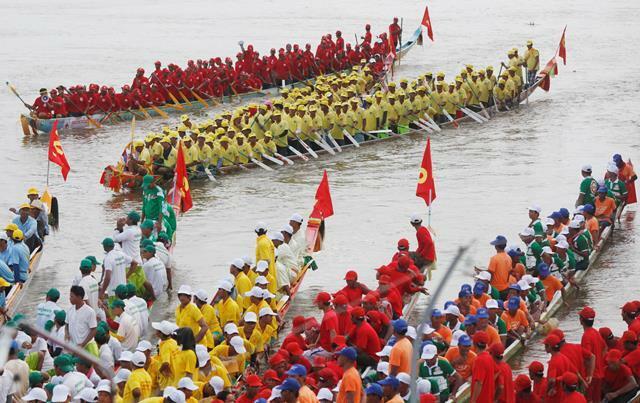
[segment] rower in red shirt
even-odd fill
[[[515,399],[516,403],[541,403],[542,401],[538,395],[532,390],[532,383],[529,377],[525,374],[521,374],[516,377],[514,381],[515,389]]]
[[[166,99],[162,93],[159,89],[157,85],[153,84],[152,83],[151,90],[151,100],[154,106],[161,106],[165,104],[166,103]]]
[[[350,333],[352,326],[351,317],[350,313],[351,307],[349,306],[347,297],[341,293],[337,293],[333,300],[333,303],[338,320],[338,334],[344,336],[348,335]]]
[[[564,333],[561,329],[557,328],[550,332],[550,334],[555,334],[561,339],[560,348],[560,352],[569,358],[577,369],[582,378],[586,380],[591,377],[595,368],[595,355],[580,345],[582,344],[567,343],[565,339]]]
[[[586,306],[579,313],[580,324],[583,326],[583,334],[581,340],[581,346],[585,349],[594,354],[594,369],[591,378],[587,377],[586,380],[589,385],[586,394],[587,398],[592,401],[599,401],[601,398],[602,383],[604,375],[604,371],[605,363],[604,359],[607,349],[605,342],[598,332],[593,327],[596,312],[590,307]]]
[[[344,46],[345,44],[341,31],[337,30],[335,34],[336,36],[335,45],[335,49],[338,51],[344,50]]]
[[[609,351],[605,357],[606,365],[604,373],[603,387],[604,397],[609,403],[621,402],[629,402],[638,390],[638,385],[630,368],[622,363],[622,353],[618,350],[613,349]]]
[[[547,375],[548,391],[545,400],[552,402],[563,402],[564,392],[561,383],[561,379],[562,375],[568,372],[572,372],[577,375],[577,369],[573,364],[570,359],[560,352],[561,339],[555,334],[549,334],[544,340],[545,349],[547,353],[551,354],[551,358],[548,363]]]
[[[88,94],[83,86],[78,86],[77,90],[74,94],[70,96],[70,102],[74,105],[78,112],[74,116],[80,116],[85,115],[87,111],[90,103],[90,98]]]
[[[625,322],[628,326],[628,329],[633,331],[637,334],[640,334],[640,318],[638,314],[640,310],[640,304],[636,301],[631,301],[624,304],[622,308],[622,317]]]
[[[385,303],[389,304],[392,310],[393,314],[393,320],[401,316],[402,316],[403,303],[401,295],[398,290],[393,284],[390,277],[386,275],[381,275],[378,280],[379,286],[377,291],[381,299],[383,304]]]
[[[371,28],[370,24],[366,24],[365,27],[365,32],[364,36],[361,37],[362,40],[362,44],[366,44],[370,45],[371,43],[372,37]]]
[[[563,387],[563,392],[564,396],[563,401],[565,403],[586,403],[587,401],[585,397],[581,393],[577,391],[579,380],[575,373],[570,372],[566,372],[560,379]]]
[[[489,339],[488,335],[483,331],[478,331],[473,336],[473,341],[477,355],[472,369],[471,388],[471,394],[470,403],[476,403],[493,402],[496,394],[496,377],[498,369],[493,358],[490,353],[486,350]]]
[[[498,379],[498,402],[511,403],[515,403],[515,389],[513,381],[513,376],[511,368],[507,363],[503,361],[504,347],[501,343],[494,343],[489,348],[489,352],[494,359],[495,365],[499,374]]]
[[[537,395],[541,399],[547,395],[547,381],[544,375],[544,366],[541,362],[537,361],[532,361],[529,365],[528,369],[530,377],[533,382],[533,393]]]
[[[311,372],[311,364],[307,358],[303,356],[304,351],[296,342],[292,342],[284,346],[289,353],[289,363],[292,366],[298,364],[303,365],[307,371],[307,372]]]
[[[350,333],[347,338],[348,343],[355,347],[358,353],[358,367],[366,368],[367,366],[376,367],[379,357],[375,354],[381,350],[381,341],[373,327],[365,320],[365,310],[361,307],[356,307],[351,312],[351,318],[353,325]]]
[[[314,301],[318,309],[320,309],[324,314],[320,326],[319,337],[316,345],[329,352],[333,351],[332,346],[332,341],[338,334],[339,325],[336,313],[331,306],[331,295],[326,292],[319,292]]]
[[[258,375],[253,374],[246,377],[246,392],[241,395],[235,399],[235,403],[252,403],[258,399],[258,393],[263,387],[262,381]]]
[[[285,338],[282,343],[282,345],[286,345],[292,342],[297,343],[303,350],[307,350],[308,348],[306,341],[303,335],[305,328],[305,318],[302,316],[297,316],[293,318],[291,331]]]
[[[436,259],[435,245],[428,229],[422,225],[422,220],[419,216],[415,215],[411,217],[410,223],[416,229],[416,236],[418,243],[418,247],[415,252],[411,252],[411,258],[413,259],[416,266],[422,267],[435,261]]]
[[[396,47],[397,47],[400,35],[401,35],[402,31],[402,29],[398,23],[398,19],[399,18],[395,17],[393,19],[393,23],[389,25],[389,32],[390,38],[395,48]]]
[[[147,84],[149,83],[148,79],[144,76],[145,70],[142,68],[138,68],[137,71],[135,78],[133,80],[131,87],[133,89],[141,88],[142,84]]]
[[[53,103],[50,97],[46,88],[41,88],[39,92],[40,96],[35,100],[31,108],[36,114],[39,118],[46,119],[50,119],[53,115],[54,112]]]
[[[50,93],[52,105],[53,105],[53,112],[54,116],[59,117],[67,117],[68,113],[65,101],[62,95],[62,88],[59,94],[56,89],[52,89]]]
[[[353,307],[361,305],[362,296],[371,291],[365,284],[358,282],[358,276],[357,271],[351,270],[346,273],[344,279],[347,285],[338,292],[345,295],[348,301],[349,305]]]

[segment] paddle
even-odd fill
[[[439,132],[443,131],[442,130],[439,126],[428,114],[429,113],[425,113],[424,116],[431,125],[431,127],[435,130]]]
[[[264,164],[256,159],[245,154],[239,151],[238,152],[239,154],[248,159],[256,165],[260,167],[265,170],[270,171],[274,171],[273,168],[270,167]]]
[[[312,141],[325,150],[332,155],[335,155],[335,151],[327,144],[323,141],[321,137],[320,136],[319,140],[313,139]]]
[[[143,114],[147,119],[151,119],[152,118],[151,116],[146,109],[142,104],[140,104],[138,105],[140,109],[143,113]]]
[[[484,116],[487,120],[487,122],[490,118],[490,117],[489,113],[486,110],[484,105],[480,100],[480,99],[476,91],[474,91],[472,83],[469,82],[468,78],[465,78],[465,80],[472,92],[475,97],[478,101],[480,105]]]
[[[295,137],[299,142],[312,157],[316,159],[318,158],[318,156],[312,148],[301,139],[301,138],[294,134]]]
[[[474,114],[473,112],[466,108],[461,105],[456,105],[462,112],[475,121],[479,123],[484,123],[485,121],[479,117]]]
[[[339,151],[337,152],[342,152],[342,148],[340,146],[337,142],[329,132],[322,132],[325,133],[334,147],[335,148]]]
[[[178,92],[181,97],[185,102],[188,106],[192,106],[192,104],[189,100],[184,94],[181,90],[178,90]]]
[[[156,106],[154,105],[149,106],[160,116],[164,119],[165,119],[169,118],[168,114]]]
[[[299,157],[305,161],[308,161],[309,159],[299,151],[295,148],[291,146],[287,146],[289,147],[287,148]]]
[[[239,163],[236,163],[223,156],[222,155],[222,159],[223,159],[231,163],[232,163],[233,166],[237,166],[242,169],[246,171],[250,170],[249,169],[243,165]]]
[[[7,81],[6,80],[6,85],[8,86],[10,90],[23,104],[27,109],[31,110],[33,109],[31,105],[27,104],[22,98],[17,91],[17,89],[11,84]]]
[[[456,129],[460,126],[459,125],[451,116],[447,111],[438,104],[430,91],[427,93],[432,100],[433,104],[437,106],[441,114],[445,115],[445,116],[453,125]]]
[[[360,145],[351,135],[344,127],[343,129],[343,133],[347,138],[355,147],[359,148],[360,146]]]
[[[426,125],[421,122],[420,119],[418,119],[412,122],[412,123],[422,129],[428,132],[428,133],[432,133],[435,131]]]
[[[207,102],[194,91],[191,89],[187,87],[187,88],[191,93],[204,107],[209,108],[210,106]]]
[[[266,154],[261,154],[262,157],[268,160],[281,166],[285,165],[284,164],[284,162],[275,158],[272,157]]]
[[[89,120],[89,122],[97,128],[101,128],[102,127],[101,124],[94,120],[90,115],[85,112],[82,112],[85,117]],[[69,102],[78,110],[82,110],[81,109],[77,107],[78,106],[74,104],[70,97],[68,97]],[[65,88],[67,87],[62,87],[62,90],[67,92],[69,91]],[[70,92],[69,95],[71,95]]]
[[[217,180],[211,171],[209,167],[205,165],[203,168],[205,173],[209,179],[210,181],[217,182]]]
[[[423,124],[427,126],[433,130],[435,131],[434,126],[433,128],[433,124],[432,126],[431,123],[422,118],[418,118],[419,121]]]
[[[290,165],[294,165],[294,162],[290,159],[276,152],[277,153],[274,153],[275,156],[281,159],[285,162]]]
[[[158,82],[167,93],[174,103],[173,105],[169,104],[167,104],[167,105],[179,110],[184,110],[184,108],[178,101],[175,97],[166,87],[160,78],[154,73],[156,72],[152,72],[150,76],[156,76]]]

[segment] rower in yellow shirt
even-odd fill
[[[341,102],[337,102],[333,104],[333,108],[327,114],[327,118],[330,122],[331,127],[329,133],[336,141],[340,145],[345,145],[345,138],[343,130],[346,129],[347,125],[346,115],[342,112],[344,108]]]
[[[194,341],[192,333],[189,328],[180,328],[175,331],[176,342],[180,348],[171,357],[172,386],[177,386],[179,381],[184,377],[188,377],[192,378],[196,373],[197,369],[197,358],[195,352],[195,346],[197,342]]]
[[[409,101],[405,93],[399,91],[397,101],[394,107],[399,117],[398,124],[399,125],[398,132],[402,134],[408,130],[408,126],[410,122],[409,118],[411,114],[412,110],[412,106]]]
[[[273,137],[273,141],[274,141],[279,153],[283,155],[289,155],[288,144],[288,140],[289,136],[287,123],[283,120],[281,112],[275,110],[271,116],[272,122],[270,126],[270,131]]]
[[[379,128],[378,124],[379,120],[378,115],[379,113],[378,106],[370,95],[365,98],[365,109],[363,110],[364,128],[365,131],[373,131]]]
[[[164,137],[160,143],[162,146],[163,150],[161,154],[153,161],[156,167],[155,171],[159,174],[164,175],[172,175],[174,171],[175,166],[177,159],[177,153],[176,149],[172,146],[171,141],[168,137]]]
[[[123,403],[135,403],[150,396],[152,391],[152,381],[150,376],[145,369],[146,358],[145,354],[139,351],[135,351],[132,355],[131,361],[134,369],[131,372],[127,381],[126,381],[123,393]]]
[[[249,156],[259,161],[262,161],[262,156],[265,152],[262,144],[258,142],[257,135],[254,133],[250,133],[248,140],[248,145],[251,151],[250,150]]]
[[[298,137],[300,140],[305,141],[309,140],[310,137],[312,137],[313,126],[313,122],[310,116],[306,112],[305,106],[301,105],[297,107],[297,114],[294,120],[295,124],[295,128],[294,135]]]
[[[456,91],[456,84],[450,82],[447,94],[445,99],[444,110],[450,114],[455,119],[458,108],[459,103],[460,105],[459,99],[459,95]]]
[[[255,231],[257,235],[256,242],[256,254],[255,261],[259,262],[263,260],[267,261],[269,264],[268,268],[270,272],[275,273],[275,248],[272,242],[267,235],[267,228],[266,224],[260,222],[255,226]],[[247,289],[245,292],[249,290]]]
[[[485,71],[481,69],[478,72],[478,80],[477,78],[478,86],[477,84],[479,101],[485,105],[490,105],[491,92],[490,87],[491,89],[491,84],[489,80],[485,77]]]
[[[197,149],[194,148],[192,140],[189,136],[185,136],[182,141],[183,148],[183,152],[185,164],[188,170],[194,170],[196,165],[198,164],[198,156]]]
[[[171,323],[167,321],[160,322],[152,322],[152,326],[156,331],[156,335],[159,339],[158,348],[158,355],[155,357],[159,362],[160,367],[158,373],[157,378],[151,382],[160,390],[172,385],[171,357],[180,350],[176,340],[171,337],[174,331],[178,329],[177,325]]]
[[[277,145],[273,140],[273,136],[270,130],[265,132],[263,139],[258,142],[258,143],[261,148],[263,153],[267,155],[274,156],[278,150]]]
[[[263,137],[265,131],[270,129],[271,118],[270,120],[271,113],[268,109],[267,105],[261,104],[258,108],[258,113],[254,115],[251,121],[251,127],[252,133],[256,134],[257,138],[260,139]]]
[[[277,327],[273,327],[274,319],[278,320],[277,319],[277,314],[270,308],[262,308],[258,314],[258,322],[256,328],[262,335],[263,344],[267,344],[277,337]]]
[[[250,160],[250,155],[252,150],[250,145],[245,141],[246,139],[244,134],[237,134],[236,137],[236,142],[235,146],[238,156],[237,162],[241,164],[247,164]],[[243,128],[243,133],[245,132],[250,133],[251,129],[248,127]]]
[[[238,335],[230,337],[229,344],[222,344],[216,347],[212,350],[211,355],[220,358],[230,375],[238,375],[243,373],[248,356],[244,341],[242,337]]]
[[[192,297],[193,293],[190,287],[186,285],[181,285],[178,291],[178,298],[180,302],[175,311],[176,323],[177,327],[187,327],[191,329],[195,338],[196,343],[199,343],[205,336],[208,330],[208,326],[201,312],[198,308],[192,301]]]
[[[242,259],[238,258],[231,262],[229,270],[230,274],[234,277],[234,284],[237,294],[236,301],[241,308],[246,309],[250,304],[249,298],[245,297],[245,294],[250,291],[252,287],[252,283],[248,276],[243,272],[244,262]]]
[[[268,303],[264,300],[263,289],[255,285],[250,291],[244,293],[244,297],[250,301],[248,305],[245,310],[245,313],[249,312],[253,312],[257,315],[262,308],[266,307],[270,307]]]
[[[238,154],[236,148],[230,144],[230,140],[228,136],[223,136],[219,141],[220,145],[219,154],[219,158],[222,159],[222,166],[230,166],[236,164],[238,160]]]
[[[194,383],[199,387],[199,390],[193,392],[196,399],[202,399],[202,385],[207,383],[213,376],[217,376],[221,378],[225,387],[230,387],[231,385],[228,372],[218,357],[212,356],[205,346],[201,345],[196,345],[195,351],[198,362],[198,368],[193,378]]]
[[[503,111],[508,106],[506,105],[510,98],[510,96],[508,96],[508,92],[505,87],[506,83],[502,78],[498,83],[498,84],[493,90],[493,96],[496,104],[498,108],[502,108]]]
[[[213,164],[213,151],[211,147],[206,143],[206,136],[203,134],[199,134],[195,146],[197,153],[198,167],[203,169],[209,167],[209,165]]]
[[[398,133],[398,126],[400,117],[398,113],[398,107],[396,100],[396,96],[392,94],[387,94],[388,107],[386,111],[387,113],[387,120],[388,126],[394,133]]]
[[[208,303],[208,295],[203,289],[199,289],[194,293],[194,297],[193,301],[200,311],[208,327],[208,330],[201,344],[205,345],[209,349],[213,348],[216,340],[220,339],[222,336],[222,330],[217,317],[213,306]]]
[[[514,97],[515,97],[521,93],[523,85],[521,77],[516,74],[517,72],[515,67],[510,67],[508,71],[509,77],[509,78],[514,84],[515,89],[514,92]]]
[[[229,323],[239,324],[243,310],[241,306],[230,296],[234,286],[229,280],[223,280],[219,285],[218,290],[214,299],[216,312],[221,326],[224,330],[225,325]]]
[[[247,311],[244,316],[244,326],[238,328],[239,335],[244,339],[249,341],[254,347],[254,353],[259,354],[263,353],[265,349],[265,343],[263,335],[257,327],[258,314],[252,311]]]

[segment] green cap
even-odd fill
[[[58,289],[54,288],[51,288],[47,291],[46,296],[49,298],[54,299],[56,300],[60,298],[60,293]]]
[[[63,310],[59,310],[54,312],[54,319],[59,322],[65,322],[66,320],[66,312]]]
[[[29,373],[29,385],[31,388],[35,387],[43,381],[43,375],[41,372],[37,371],[33,371]]]
[[[53,392],[53,390],[56,385],[52,383],[48,383],[44,385],[44,389],[50,394],[54,393]]]
[[[137,289],[135,285],[132,283],[127,283],[126,288],[127,286],[127,289],[128,295],[132,296],[136,294]]]
[[[45,330],[50,332],[54,325],[54,321],[50,320],[49,320],[45,323],[44,328]]]
[[[136,223],[141,219],[140,214],[135,211],[131,211],[127,214],[127,218],[135,222]]]
[[[154,179],[155,178],[151,175],[148,174],[143,177],[143,186],[145,187],[149,185]]]
[[[143,239],[141,243],[141,247],[144,248],[148,246],[155,246],[154,242],[150,239]]]
[[[80,270],[83,271],[88,271],[92,269],[92,263],[90,260],[86,259],[82,259],[80,263]]]
[[[152,220],[148,219],[146,219],[140,226],[141,229],[151,229],[154,227],[154,223]]]
[[[106,247],[113,247],[115,244],[113,239],[111,238],[106,238],[102,241],[102,245]]]
[[[71,356],[67,354],[61,354],[61,355],[55,358],[54,361],[54,366],[60,369],[62,372],[66,373],[74,371],[73,361]]]
[[[99,330],[101,329],[107,331],[109,330],[108,323],[104,321],[99,321],[97,325],[97,329]]]
[[[144,249],[146,252],[155,253],[156,251],[156,249],[154,245],[147,245],[149,246],[145,246]]]
[[[124,309],[125,305],[124,301],[123,301],[120,299],[116,299],[111,302],[110,307],[112,309],[116,308],[120,308]]]
[[[157,235],[157,239],[160,240],[164,240],[168,241],[169,239],[169,238],[168,234],[164,231],[160,231]]]
[[[127,286],[124,284],[119,284],[115,289],[115,295],[119,298],[126,298],[128,294]]]
[[[91,256],[86,256],[85,259],[90,260],[92,264],[97,266],[101,264],[101,262],[99,262],[95,256],[89,255]]]

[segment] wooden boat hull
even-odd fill
[[[15,314],[16,310],[20,304],[26,293],[28,287],[33,278],[34,273],[38,270],[43,252],[42,246],[31,253],[27,279],[24,283],[18,283],[13,286],[6,297],[6,306],[7,314],[10,318]],[[6,318],[0,316],[0,324],[4,323]]]

